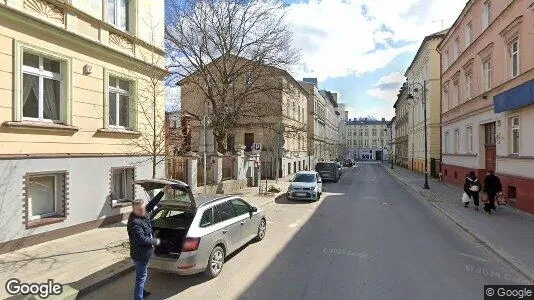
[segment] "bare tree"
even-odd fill
[[[250,1],[228,0],[170,0],[168,6],[170,19],[166,27],[166,48],[168,52],[167,65],[171,73],[171,78],[182,86],[182,95],[191,91],[200,91],[200,97],[204,98],[210,108],[211,127],[219,151],[224,152],[227,147],[227,135],[235,128],[248,125],[255,119],[281,114],[282,108],[277,104],[266,107],[266,99],[272,99],[286,87],[277,78],[287,74],[286,70],[291,68],[298,60],[299,53],[292,45],[292,32],[284,20],[284,5],[276,0],[254,0]],[[185,112],[201,121],[205,111],[192,109]],[[197,105],[203,106],[204,102]]]

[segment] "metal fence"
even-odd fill
[[[233,178],[234,174],[234,166],[235,166],[234,162],[234,158],[230,156],[226,156],[222,158],[222,180],[230,180]]]
[[[167,173],[167,177],[170,178],[180,180],[184,182],[187,182],[187,160],[185,157],[175,156],[174,157],[170,157],[166,159],[167,168],[166,166]]]

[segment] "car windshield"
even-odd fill
[[[293,180],[293,182],[314,182],[315,180],[315,175],[313,174],[296,174],[296,175]]]

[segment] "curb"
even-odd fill
[[[517,263],[514,258],[505,252],[499,249],[486,239],[480,236],[475,234],[471,228],[467,226],[462,224],[458,219],[454,217],[444,209],[440,207],[425,196],[417,189],[402,180],[398,175],[391,171],[386,167],[383,166],[390,175],[403,184],[409,188],[417,193],[423,200],[434,208],[453,223],[459,227],[463,231],[476,240],[486,248],[504,261],[513,269],[529,280],[534,284],[534,274],[521,264]]]
[[[134,266],[132,265],[130,266],[124,267],[104,278],[95,282],[94,282],[87,286],[80,289],[77,294],[76,299],[79,299],[79,297],[83,296],[112,281],[134,270]]]

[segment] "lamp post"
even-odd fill
[[[392,140],[393,129],[392,127],[393,123],[391,123],[390,128],[390,155],[391,169],[394,169],[393,165],[394,163],[394,159],[396,154],[393,155],[391,154],[393,149],[393,138]]]
[[[421,90],[421,96],[424,114],[424,142],[425,172],[425,180],[424,184],[423,189],[429,189],[428,180],[428,156],[427,152],[428,148],[427,133],[427,119],[426,96],[426,91],[427,93],[426,84],[426,80],[424,80],[422,85],[418,82],[411,83],[409,86],[409,91],[413,87],[413,93],[419,93],[419,87]],[[407,99],[412,99],[415,103],[415,98],[412,93],[408,93]]]

